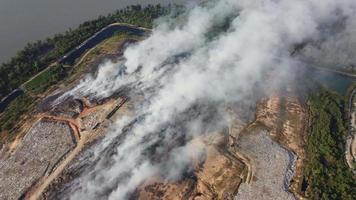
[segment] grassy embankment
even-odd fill
[[[21,123],[19,123],[27,114],[33,111],[39,97],[48,92],[51,88],[55,88],[60,84],[68,84],[75,80],[81,74],[86,70],[86,66],[96,58],[101,55],[112,54],[116,52],[119,45],[123,43],[126,39],[140,40],[141,38],[126,32],[119,32],[112,37],[105,40],[89,51],[79,59],[81,63],[77,63],[73,68],[65,68],[61,65],[57,65],[49,68],[39,75],[24,85],[27,92],[13,101],[5,110],[4,112],[0,114],[0,143],[11,141],[15,138],[19,130]]]
[[[34,110],[33,109],[35,105],[35,99],[30,96],[26,94],[23,94],[10,103],[3,113],[0,114],[0,144],[5,142],[8,141],[12,141],[17,135],[21,126],[20,122],[23,117],[25,117],[25,114],[32,110]]]
[[[312,95],[309,99],[309,106],[311,118],[311,124],[306,147],[307,157],[307,162],[305,168],[305,175],[308,185],[306,193],[310,199],[323,200],[336,200],[340,199],[347,200],[351,200],[356,199],[356,178],[355,176],[348,167],[345,160],[345,141],[347,134],[347,126],[346,119],[344,114],[345,110],[345,101],[343,97],[339,95],[322,89],[322,90],[317,93]]]
[[[26,83],[24,87],[26,91],[32,93],[30,94],[38,95],[44,93],[51,86],[57,83],[61,80],[62,80],[66,77],[68,73],[66,69],[61,65],[56,65],[54,66],[49,68],[39,75],[27,83]]]
[[[126,23],[151,29],[154,19],[165,14],[169,11],[169,8],[165,8],[158,6],[150,6],[143,8],[140,6],[132,6],[115,12],[106,16],[101,16],[94,20],[85,22],[75,29],[71,29],[62,34],[58,34],[44,40],[27,44],[25,48],[19,51],[16,56],[12,58],[9,62],[0,65],[0,99],[4,97],[20,86],[32,77],[50,65],[54,63],[65,54],[77,46],[90,37],[95,33],[110,24],[115,23]]]
[[[128,39],[139,40],[140,37],[127,32],[121,31],[115,34],[114,36],[107,39],[102,42],[95,47],[87,51],[83,56],[79,58],[77,63],[71,68],[60,65],[56,65],[49,68],[39,75],[27,83],[26,83],[24,87],[26,91],[33,95],[41,95],[47,91],[53,86],[58,85],[56,84],[64,82],[67,84],[76,79],[78,75],[82,73],[86,70],[86,66],[97,57],[101,55],[112,54],[116,52],[118,47],[120,43]]]
[[[11,103],[0,115],[0,144],[12,141],[20,131],[19,130],[22,120],[28,116],[33,112],[38,99],[45,94],[56,85],[63,83],[68,84],[77,78],[81,73],[85,71],[87,64],[98,56],[103,54],[112,53],[117,50],[118,44],[126,39],[137,39],[139,37],[127,32],[119,31],[112,37],[104,41],[89,51],[79,59],[81,63],[76,63],[74,67],[70,68],[63,67],[62,65],[58,64],[48,68],[37,76],[24,85],[25,93],[13,101]],[[89,24],[90,26],[97,21],[103,20],[100,26],[106,25],[108,22],[112,22],[112,19],[119,18],[120,12],[121,14],[127,16],[118,21],[127,20],[123,22],[131,22],[135,25],[141,25],[149,28],[152,24],[152,20],[160,13],[163,14],[163,8],[152,8],[139,11],[132,11],[131,15],[129,11],[118,11],[115,15],[116,17],[109,15],[107,17],[103,17],[93,22],[87,22],[82,25],[76,30],[70,31],[76,33],[81,30],[87,25],[84,24]],[[26,80],[21,79],[14,85],[17,86]],[[20,60],[24,62],[27,59],[17,58],[13,58],[16,60]],[[0,71],[6,70],[6,67],[0,66]],[[140,23],[139,22],[141,18],[145,18]],[[72,33],[68,37],[73,38]],[[27,73],[23,76],[29,77]],[[35,60],[41,58],[31,58]],[[31,65],[32,61],[27,64]],[[83,32],[87,33],[87,29]],[[0,92],[0,97],[3,96]]]
[[[142,37],[136,35],[129,32],[125,32],[122,31],[118,32],[113,36],[105,40],[95,47],[91,49],[80,58],[79,57],[78,61],[73,69],[72,69],[70,78],[68,78],[67,82],[69,82],[76,78],[76,75],[84,72],[88,63],[92,62],[94,59],[101,55],[115,54],[117,51],[119,46],[126,40],[135,40],[137,41],[142,39]]]

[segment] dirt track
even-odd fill
[[[64,122],[68,124],[71,127],[76,139],[76,146],[72,151],[67,154],[66,158],[57,165],[55,169],[50,175],[42,177],[42,179],[27,193],[26,198],[33,200],[37,200],[42,194],[49,185],[56,179],[57,179],[66,168],[84,148],[86,143],[91,139],[97,135],[93,133],[97,130],[89,130],[81,131],[85,126],[81,120],[87,116],[98,114],[100,114],[100,118],[95,118],[101,122],[106,120],[107,115],[117,110],[122,107],[127,100],[125,97],[120,100],[111,100],[104,104],[93,107],[89,107],[86,103],[84,109],[76,119],[57,116],[48,115],[44,114],[40,116],[43,119]]]
[[[50,175],[46,177],[43,177],[36,185],[35,190],[31,191],[28,195],[27,198],[30,200],[37,200],[41,196],[43,192],[52,182],[54,180],[58,177],[67,166],[76,156],[84,147],[85,144],[88,136],[88,134],[83,134],[83,138],[82,136],[77,142],[77,144],[75,148],[67,155],[66,159],[63,160]]]

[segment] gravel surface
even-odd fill
[[[70,127],[66,123],[41,120],[33,125],[33,126],[24,138],[22,142],[10,158],[6,159],[0,157],[0,199],[18,199],[38,180],[44,175],[52,170],[55,166],[75,145]]]
[[[264,130],[247,135],[241,136],[238,143],[239,150],[249,157],[252,160],[254,176],[250,184],[243,183],[240,187],[237,195],[234,199],[238,200],[291,200],[296,198],[291,193],[287,191],[289,183],[293,174],[293,164],[295,160],[295,156],[290,152],[282,147],[268,136]]]

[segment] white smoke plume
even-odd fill
[[[290,50],[297,44],[319,38],[324,34],[321,26],[331,21],[346,20],[348,25],[355,15],[356,0],[219,0],[205,2],[190,9],[186,13],[174,20],[162,20],[147,39],[129,47],[124,54],[125,60],[117,63],[107,62],[100,66],[98,74],[94,77],[88,77],[70,93],[77,95],[89,95],[97,97],[107,97],[126,86],[134,93],[141,93],[145,100],[138,106],[135,121],[121,122],[115,123],[102,147],[98,157],[102,157],[95,167],[84,176],[78,179],[78,184],[72,186],[71,199],[127,199],[129,194],[146,179],[155,175],[160,175],[168,179],[177,179],[185,170],[189,170],[190,158],[202,156],[202,147],[191,144],[196,135],[211,131],[214,126],[221,129],[224,118],[223,111],[216,107],[212,110],[210,105],[218,105],[230,102],[242,101],[251,96],[256,87],[265,90],[280,84],[291,67],[297,67],[295,58],[291,56]],[[213,125],[209,126],[204,121],[216,116]],[[273,74],[273,79],[265,80],[266,74]],[[129,122],[133,124],[129,129],[123,129]],[[109,149],[116,153],[104,153]]]
[[[329,33],[325,37],[321,37],[317,38],[317,40],[310,42],[302,49],[300,53],[303,59],[305,59],[317,66],[322,67],[351,69],[349,68],[353,67],[355,71],[356,56],[356,20],[345,20],[343,21],[338,21],[327,28]]]

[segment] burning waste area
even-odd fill
[[[220,0],[204,2],[190,7],[177,15],[160,18],[148,37],[127,47],[120,59],[102,62],[94,74],[90,74],[52,100],[48,109],[31,129],[41,129],[42,125],[56,131],[50,126],[60,126],[61,132],[68,134],[71,138],[63,139],[63,144],[58,144],[57,155],[49,155],[55,164],[45,165],[38,161],[41,170],[23,185],[19,193],[30,199],[108,199],[112,200],[135,199],[304,199],[301,186],[305,153],[303,149],[305,132],[308,123],[306,106],[300,94],[300,73],[298,69],[319,54],[308,55],[308,51],[294,52],[295,47],[308,41],[324,41],[338,34],[327,31],[341,20],[348,31],[353,24],[356,2],[352,0],[329,0],[325,1],[309,0],[298,1],[284,0]],[[0,173],[12,171],[1,166]],[[14,152],[19,154],[25,150],[18,149]]]

